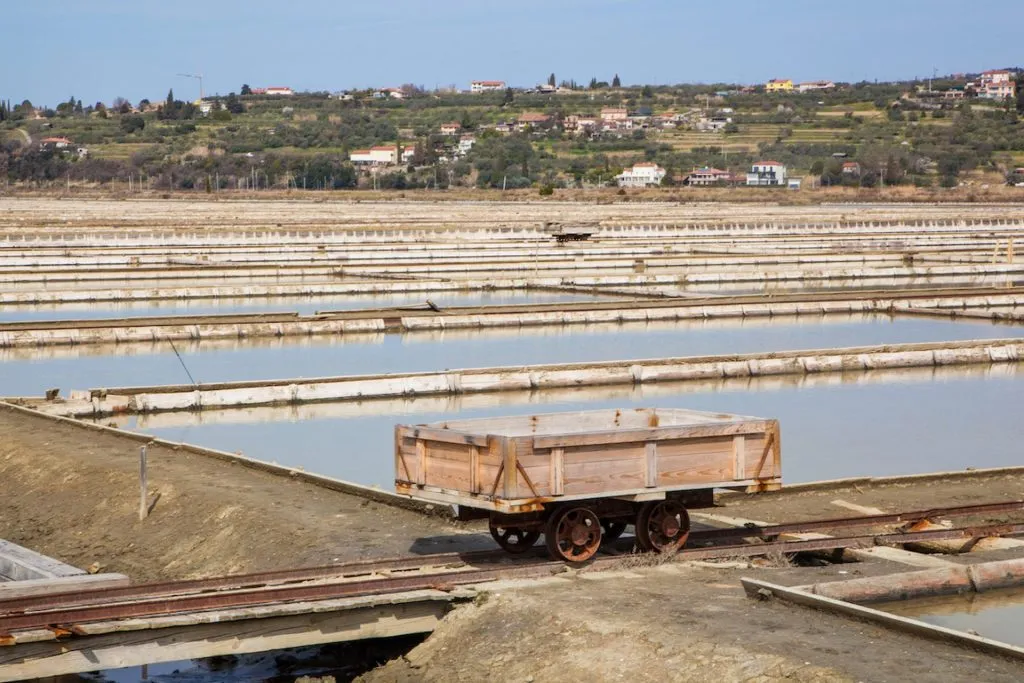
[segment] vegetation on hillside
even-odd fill
[[[592,78],[587,88],[565,81],[556,93],[509,90],[476,94],[432,92],[406,85],[401,99],[366,91],[333,98],[326,93],[301,93],[291,97],[257,95],[246,84],[238,94],[208,98],[204,103],[180,101],[170,92],[164,101],[83,105],[75,96],[52,108],[0,101],[0,177],[23,184],[135,182],[151,188],[182,189],[273,188],[340,189],[357,187],[396,188],[471,186],[484,188],[585,187],[609,184],[624,167],[639,161],[654,161],[668,170],[666,185],[675,183],[693,168],[707,166],[743,173],[757,159],[768,158],[787,164],[792,175],[809,177],[826,185],[907,185],[952,187],[988,171],[1015,182],[1024,163],[1024,92],[1015,103],[943,98],[921,83],[841,84],[835,90],[803,93],[744,92],[727,85],[621,87],[617,74],[610,84]],[[581,134],[565,130],[572,117],[598,117],[605,107],[625,107],[638,123],[634,129]],[[366,172],[349,163],[349,153],[379,144],[412,150],[409,163]],[[473,135],[476,144],[463,155],[457,151],[458,136],[441,136],[440,125],[456,121],[463,135]],[[515,122],[525,113],[547,115],[547,121],[516,127]],[[717,116],[729,122],[713,132],[700,130],[700,122]],[[856,161],[858,173],[844,172],[844,164]],[[952,84],[934,83],[937,91]],[[546,80],[553,90],[555,73]]]

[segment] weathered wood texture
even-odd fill
[[[780,442],[778,421],[697,411],[641,409],[624,411],[595,411],[446,422],[432,425],[396,427],[396,485],[399,491],[431,498],[464,505],[491,508],[509,502],[549,502],[553,500],[700,488],[778,486],[781,478]]]
[[[0,581],[15,581],[45,579],[83,575],[85,571],[5,540],[0,539]]]
[[[217,612],[197,613],[160,618],[151,621],[137,620],[112,624],[107,628],[104,624],[86,625],[85,632],[70,640],[52,641],[32,642],[0,648],[0,681],[16,681],[179,660],[256,652],[372,638],[385,638],[432,631],[450,607],[448,597],[425,596],[412,593],[402,597],[378,598],[378,604],[357,605],[293,603],[279,614],[268,608],[247,608],[224,613],[224,622],[217,621]]]

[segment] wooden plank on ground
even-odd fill
[[[15,647],[0,648],[0,682],[24,680],[196,658],[248,653],[373,638],[386,638],[432,631],[448,609],[447,601],[426,600],[418,602],[381,605],[350,610],[167,628],[111,633],[107,635],[74,637],[57,642],[26,643]]]

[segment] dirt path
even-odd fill
[[[678,681],[866,681],[879,682],[975,680],[997,682],[1020,681],[1020,664],[887,630],[880,627],[782,603],[753,601],[745,596],[738,581],[741,576],[754,575],[771,580],[774,573],[812,570],[728,570],[671,565],[645,570],[637,578],[605,577],[558,579],[549,586],[498,592],[482,603],[457,609],[420,647],[359,679],[365,683],[432,681],[558,682],[587,680],[643,682]]]
[[[467,545],[466,531],[451,523],[205,457],[154,446],[148,453],[150,492],[161,495],[149,519],[139,522],[138,443],[112,434],[99,433],[0,408],[0,537],[84,568],[97,561],[106,570],[125,573],[137,581],[162,580],[325,564],[340,560],[409,554],[411,547],[420,552],[449,551],[449,541]]]

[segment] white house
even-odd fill
[[[355,150],[350,153],[350,161],[355,164],[368,165],[393,165],[397,163],[398,159],[398,150],[397,146],[376,146],[363,150]]]
[[[449,122],[441,124],[440,129],[441,135],[450,136],[458,135],[462,127],[459,122]]]
[[[822,91],[835,89],[835,83],[831,81],[813,81],[811,82],[803,82],[798,84],[797,87],[798,92],[803,93],[815,91]]]
[[[404,147],[401,154],[402,163],[407,164],[411,163],[413,158],[415,154],[415,146],[411,145],[410,146]]]
[[[294,91],[289,87],[269,87],[265,89],[264,94],[268,95],[279,96],[290,96],[294,95]]]
[[[633,165],[632,169],[627,169],[615,177],[619,187],[630,187],[637,188],[659,186],[666,175],[666,170],[655,163],[651,162],[641,162]]]
[[[67,149],[73,144],[71,140],[66,137],[61,136],[59,137],[49,137],[43,138],[39,141],[41,146],[45,148],[56,149]]]
[[[468,154],[475,143],[475,137],[472,135],[464,135],[460,137],[458,145],[458,152],[460,156]]]
[[[774,161],[760,161],[753,165],[751,171],[747,175],[746,185],[751,186],[786,186],[786,167],[781,163]]]
[[[691,186],[710,186],[728,184],[732,182],[732,174],[728,171],[707,167],[693,170],[684,180],[684,184]]]
[[[602,121],[610,123],[613,122],[626,122],[629,118],[628,109],[615,107],[605,107],[601,109],[600,116]]]
[[[1016,91],[1015,84],[1011,77],[1011,71],[1001,70],[982,72],[977,88],[978,96],[982,98],[998,100],[1003,100],[1007,98],[1012,98],[1016,96]]]
[[[503,90],[507,87],[504,81],[485,80],[479,81],[471,81],[471,93],[478,93]]]

